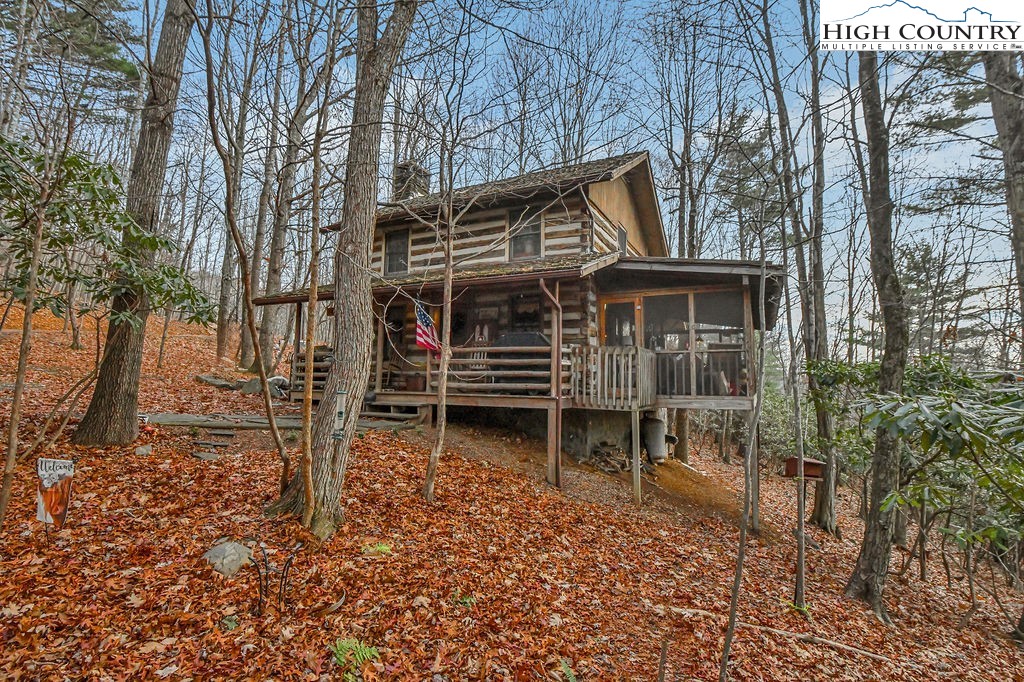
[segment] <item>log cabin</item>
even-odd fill
[[[447,405],[502,410],[525,408],[547,427],[549,482],[559,486],[562,450],[578,455],[598,446],[617,445],[634,453],[634,484],[639,495],[639,415],[663,408],[745,410],[753,408],[755,330],[772,328],[777,315],[782,273],[778,267],[748,261],[671,258],[648,153],[640,152],[545,170],[463,188],[444,196],[429,193],[429,174],[415,162],[397,165],[391,201],[379,207],[371,258],[376,326],[370,389],[374,411],[430,411],[437,402],[437,356],[416,344],[417,305],[427,312],[440,330],[445,263],[442,224],[452,228],[453,285],[451,311],[452,360],[448,375]],[[302,320],[308,292],[300,290],[261,297],[256,305],[296,305],[291,387],[294,399],[302,398]],[[333,300],[334,292],[328,286],[319,290],[320,300]],[[320,345],[313,351],[326,359],[331,350]],[[326,365],[314,380],[322,383]]]

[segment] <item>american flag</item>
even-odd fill
[[[416,343],[419,347],[434,351],[440,350],[440,344],[433,321],[420,302],[415,301],[416,317]]]

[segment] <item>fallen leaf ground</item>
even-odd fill
[[[696,473],[670,462],[642,510],[632,507],[628,485],[604,475],[569,467],[563,493],[543,485],[538,442],[488,429],[456,426],[437,483],[438,501],[429,505],[418,497],[430,433],[372,433],[358,442],[345,494],[347,521],[329,544],[315,545],[294,520],[266,519],[260,511],[272,499],[278,468],[264,435],[246,435],[215,463],[193,459],[187,431],[161,428],[122,448],[86,449],[61,441],[51,454],[76,458],[75,492],[67,528],[47,535],[34,519],[32,463],[19,466],[9,520],[0,533],[0,679],[335,679],[339,674],[327,646],[339,638],[357,638],[380,649],[380,663],[364,668],[365,679],[563,679],[563,658],[579,679],[654,680],[663,639],[669,641],[666,680],[716,679],[738,536],[735,520],[739,469],[698,453],[692,460]],[[968,604],[965,580],[948,587],[938,564],[927,582],[893,582],[889,603],[897,627],[885,628],[858,604],[840,596],[862,532],[849,495],[842,502],[843,541],[813,533],[823,550],[808,553],[810,622],[789,608],[796,541],[788,534],[794,502],[789,482],[773,476],[762,483],[762,507],[768,533],[749,544],[740,620],[841,642],[886,657],[889,662],[751,629],[738,630],[730,671],[735,680],[853,679],[1024,679],[1024,657],[1005,636],[1006,625],[988,600],[963,631],[955,626]],[[164,369],[154,366],[161,325],[150,324],[140,403],[143,410],[258,413],[259,400],[197,384],[194,375],[212,370],[233,377],[233,368],[214,361],[214,336],[201,329],[172,323]],[[95,347],[71,352],[59,321],[39,314],[24,427],[30,434],[60,393],[92,365]],[[294,555],[284,606],[278,607],[276,577],[264,615],[253,614],[257,572],[249,566],[230,580],[215,575],[200,557],[218,538],[256,538],[265,545],[269,562],[279,570],[299,540],[308,544]],[[0,422],[8,420],[20,321],[14,313],[0,336]],[[151,456],[133,454],[143,442],[155,445]],[[1019,614],[1021,596],[1008,596],[1007,606]],[[682,614],[673,609],[702,610],[713,615]],[[370,550],[383,542],[391,553]]]

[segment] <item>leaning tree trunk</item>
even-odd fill
[[[225,236],[224,251],[222,259],[219,288],[218,311],[216,325],[216,353],[218,359],[226,358],[229,351],[228,346],[230,334],[230,308],[233,290],[233,277],[236,266],[230,237]]]
[[[908,333],[902,292],[893,258],[891,226],[893,206],[889,186],[889,147],[888,132],[882,107],[876,52],[860,52],[859,76],[869,161],[869,186],[866,190],[867,221],[871,240],[870,263],[883,323],[884,342],[879,383],[879,393],[897,393],[901,390],[907,357]],[[883,601],[883,597],[890,561],[895,520],[898,509],[893,505],[883,508],[886,498],[897,488],[899,473],[899,441],[884,428],[878,428],[872,462],[871,496],[860,555],[846,587],[846,595],[867,602],[883,622],[890,623]]]
[[[310,530],[321,539],[332,536],[343,517],[341,496],[360,409],[367,386],[371,358],[372,302],[369,257],[375,223],[384,102],[398,56],[405,44],[417,7],[417,0],[398,0],[379,39],[378,8],[373,4],[360,5],[357,10],[357,41],[355,82],[341,222],[343,226],[335,254],[334,286],[336,292],[347,292],[336,298],[333,320],[334,358],[326,379],[313,427],[312,440],[312,474],[314,509],[311,515],[304,510],[305,484],[302,472],[295,475],[281,498],[268,509],[268,513],[296,513],[311,520]],[[344,410],[340,429],[335,432],[339,408]]]
[[[150,80],[150,93],[142,112],[140,132],[127,189],[126,208],[128,215],[146,232],[156,232],[173,126],[173,121],[186,52],[195,17],[186,0],[168,0]],[[145,292],[136,288],[115,297],[111,306],[114,313],[134,316],[134,325],[113,314],[109,321],[106,345],[93,396],[83,419],[73,435],[73,442],[84,445],[120,445],[132,442],[138,435],[138,397],[144,337],[150,304]],[[154,263],[154,253],[137,246],[137,253],[142,267]]]
[[[1011,244],[1015,265],[1019,310],[1024,312],[1024,82],[1017,68],[1018,52],[988,52],[983,58],[994,120],[1003,157],[1007,206],[1011,221]]]
[[[18,354],[15,383],[8,429],[2,483],[0,487],[0,527],[2,527],[11,496],[19,443],[19,429],[25,389],[29,357],[31,353],[33,313],[36,301],[45,224],[46,205],[49,201],[49,188],[44,186],[35,211],[31,255],[25,290],[25,307],[22,325],[22,331]]]

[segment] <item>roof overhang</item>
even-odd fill
[[[569,257],[539,260],[532,262],[514,262],[485,267],[474,267],[455,271],[453,281],[458,287],[482,285],[509,284],[541,279],[554,280],[583,278],[603,268],[613,265],[620,257],[617,253],[605,254],[590,254],[580,257]],[[436,270],[421,274],[387,279],[377,275],[373,275],[372,290],[374,294],[385,294],[397,291],[428,291],[442,288],[444,284],[444,270]],[[252,301],[257,306],[281,304],[294,304],[308,301],[310,291],[306,288],[257,298]],[[322,301],[334,300],[335,294],[332,285],[318,288],[317,300]]]

